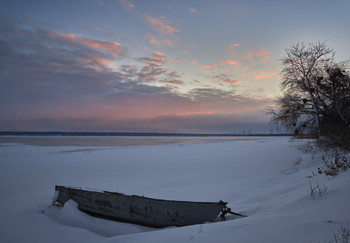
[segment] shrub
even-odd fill
[[[310,195],[314,200],[317,196],[320,197],[324,194],[325,194],[328,189],[325,185],[322,186],[321,187],[317,181],[316,186],[313,186],[311,181],[309,181],[310,187]]]
[[[348,154],[339,148],[333,148],[324,154],[322,157],[325,167],[324,169],[318,168],[318,173],[320,174],[324,174],[328,176],[335,176],[339,174],[340,172],[345,171],[349,168],[350,168],[350,158]]]
[[[334,233],[333,238],[334,239],[328,242],[330,243],[350,243],[350,231],[349,227],[347,227],[341,226],[337,233]]]

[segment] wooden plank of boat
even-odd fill
[[[218,215],[226,206],[227,202],[203,202],[181,201],[156,199],[139,196],[122,194],[117,192],[97,191],[72,187],[58,186],[56,185],[55,190],[59,192],[56,201],[62,205],[70,199],[76,202],[80,210],[90,213],[95,215],[132,223],[155,227],[183,226],[197,224],[214,221]]]

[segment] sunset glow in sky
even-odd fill
[[[269,119],[264,113],[267,106],[271,105],[280,93],[280,60],[284,55],[284,49],[298,42],[326,41],[336,52],[336,58],[340,60],[350,59],[350,0],[296,0],[292,1],[270,0],[217,0],[180,1],[160,0],[75,0],[66,1],[28,0],[2,0],[0,12],[0,131],[93,131],[235,133],[251,130],[255,132],[270,132]]]

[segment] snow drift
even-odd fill
[[[286,137],[234,142],[163,145],[148,146],[72,147],[62,146],[37,146],[17,144],[0,144],[0,215],[0,242],[173,242],[316,242],[330,240],[341,225],[348,225],[350,221],[350,177],[348,171],[335,177],[327,177],[323,175],[312,176],[312,172],[316,172],[321,162],[318,153],[303,153]],[[52,205],[55,184],[100,189],[163,199],[194,201],[227,201],[232,210],[250,216],[246,218],[235,219],[231,217],[227,221],[182,227],[174,228],[157,229],[92,217],[78,210],[75,202],[69,200],[62,209]],[[310,197],[309,182],[314,184],[318,183],[328,189],[320,196]]]

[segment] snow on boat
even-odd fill
[[[220,213],[227,209],[226,202],[199,202],[185,201],[165,200],[149,198],[141,196],[127,195],[117,192],[99,191],[72,187],[58,186],[56,184],[55,191],[58,191],[56,202],[62,205],[70,199],[74,201],[78,204],[79,209],[88,213],[98,216],[136,224],[155,227],[184,226],[214,221]]]

